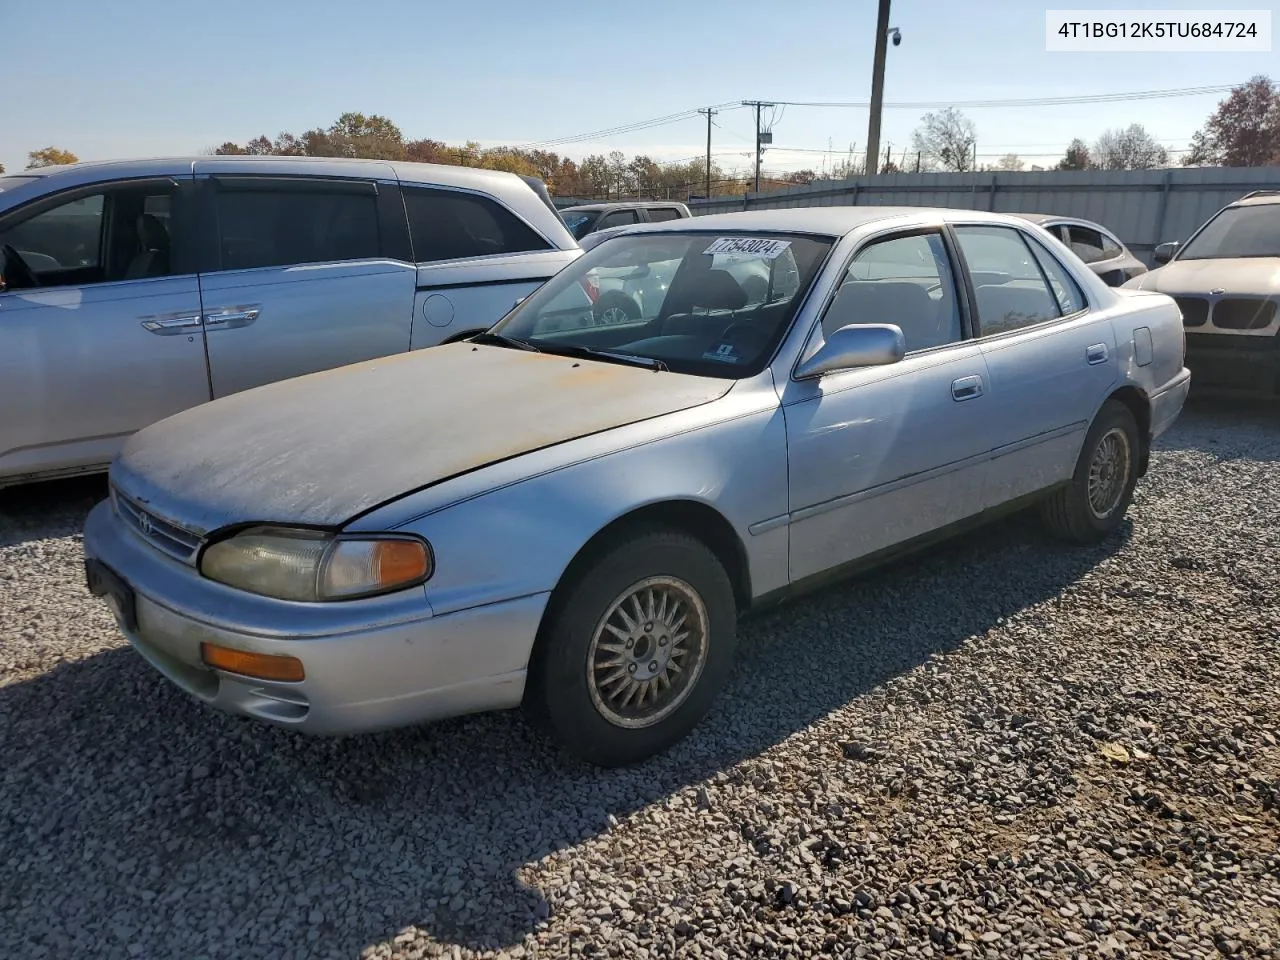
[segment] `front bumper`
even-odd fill
[[[1222,334],[1200,334],[1186,331],[1186,364],[1192,371],[1197,390],[1227,393],[1238,393],[1271,397],[1280,396],[1280,336],[1257,336]]]
[[[96,592],[109,594],[112,582],[132,596],[132,604],[112,603],[121,630],[142,657],[186,692],[219,709],[318,734],[347,734],[392,728],[462,714],[517,706],[522,698],[528,657],[549,595],[545,593],[434,616],[422,587],[379,598],[321,604],[280,601],[245,593],[201,577],[196,570],[151,548],[122,523],[108,500],[91,510],[84,529],[84,555]],[[251,652],[297,657],[304,664],[305,678],[297,683],[264,681],[213,669],[202,663],[200,649],[203,642]]]

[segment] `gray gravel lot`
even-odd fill
[[[176,692],[129,650],[81,581],[79,524],[103,488],[99,480],[0,492],[0,957],[509,957],[1052,956],[1280,956],[1280,410],[1197,404],[1163,441],[1120,537],[1092,550],[1061,546],[1018,519],[746,623],[738,669],[713,715],[678,748],[638,768],[603,773],[570,764],[532,736],[516,714],[483,716],[374,737],[317,741],[215,713]]]

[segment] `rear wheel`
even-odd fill
[[[628,538],[598,557],[555,596],[532,668],[526,706],[564,749],[583,760],[603,766],[616,766],[640,761],[684,737],[705,714],[727,678],[736,640],[736,605],[728,575],[713,553],[699,541],[678,531],[652,530]]]
[[[1136,482],[1140,451],[1139,433],[1133,414],[1125,404],[1109,399],[1103,406],[1087,434],[1071,481],[1048,498],[1042,506],[1042,518],[1051,532],[1065,539],[1083,543],[1098,542],[1120,525],[1131,501]]]

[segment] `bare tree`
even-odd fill
[[[914,131],[912,139],[913,149],[922,156],[929,166],[938,165],[949,171],[964,172],[973,170],[975,165],[973,153],[976,140],[976,130],[973,122],[955,108],[947,108],[941,111],[926,113],[921,119],[921,125]]]
[[[1157,169],[1168,165],[1168,152],[1139,124],[1135,123],[1126,128],[1105,131],[1099,137],[1092,150],[1093,163],[1099,169],[1122,170],[1136,170]]]
[[[1024,169],[1024,162],[1014,153],[1009,153],[1000,158],[997,162],[987,168],[993,171],[1020,171]]]

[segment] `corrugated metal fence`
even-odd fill
[[[776,192],[689,201],[694,216],[745,210],[815,206],[860,205],[933,206],[1007,212],[1050,214],[1088,219],[1109,228],[1148,266],[1154,245],[1170,240],[1184,240],[1219,208],[1255,189],[1280,189],[1280,167],[1256,168],[1193,168],[1147,171],[1075,171],[893,174],[845,181],[825,181]]]

